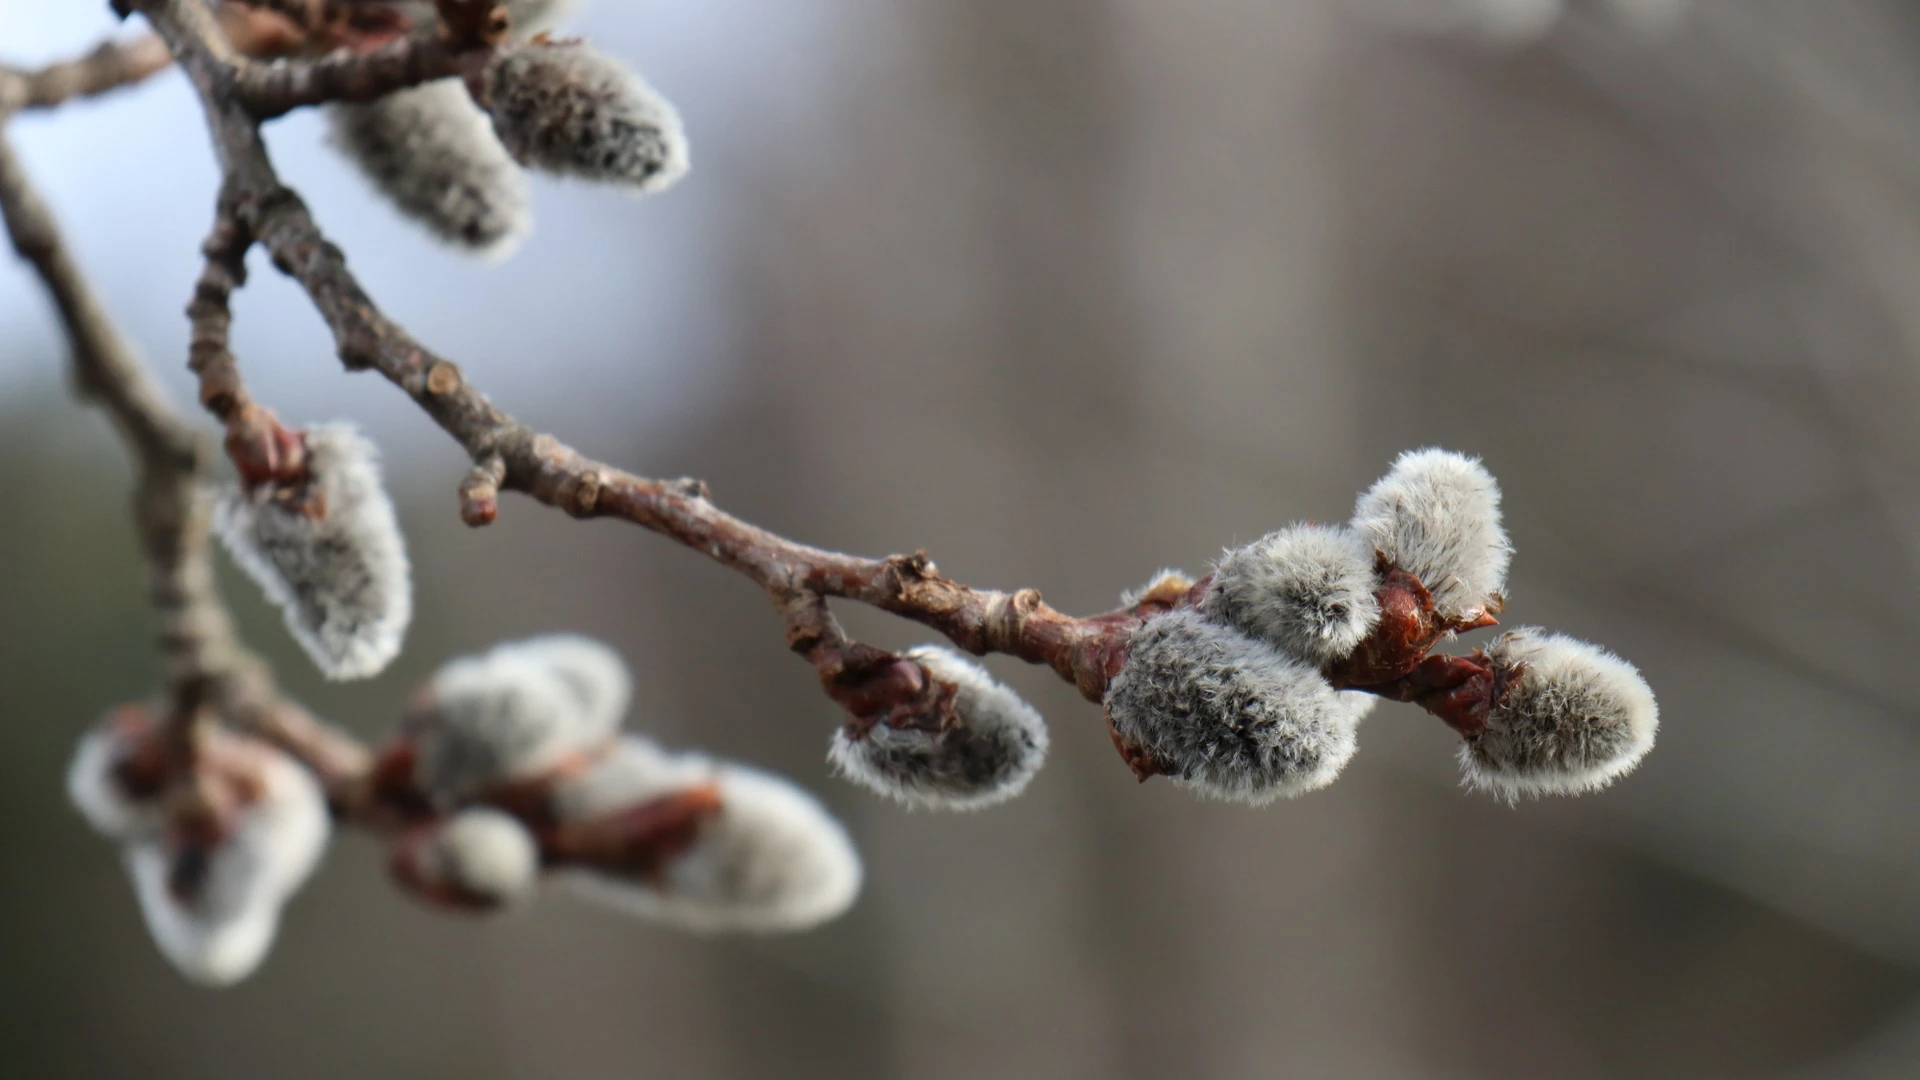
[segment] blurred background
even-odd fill
[[[1376,711],[1342,783],[1265,811],[1200,803],[1120,765],[1093,709],[1049,673],[991,662],[1052,719],[1055,757],[1025,798],[978,816],[907,814],[828,777],[822,759],[835,718],[756,590],[687,551],[618,523],[582,524],[514,498],[490,530],[466,531],[454,515],[461,455],[386,383],[341,373],[317,316],[261,258],[237,305],[236,351],[258,394],[294,421],[353,416],[385,445],[418,570],[418,615],[405,657],[372,684],[324,685],[250,587],[222,567],[227,595],[297,697],[370,738],[385,730],[413,685],[452,653],[565,627],[620,646],[640,675],[636,727],[795,775],[844,815],[869,861],[869,887],[847,918],[798,939],[694,940],[557,896],[494,923],[430,915],[387,885],[375,843],[343,836],[259,976],[226,993],[188,988],[150,947],[115,854],[66,807],[61,775],[77,734],[108,704],[144,694],[159,676],[126,507],[129,472],[102,419],[65,395],[63,342],[36,280],[0,260],[0,851],[0,1072],[8,1076],[609,1078],[614,1077],[1920,1077],[1920,723],[1912,697],[1920,551],[1920,14],[1902,0],[971,0],[967,4],[865,0],[602,0],[573,25],[643,70],[685,113],[696,169],[677,189],[642,201],[537,179],[536,235],[504,265],[463,262],[394,214],[324,146],[315,116],[292,116],[269,132],[281,165],[388,310],[525,420],[644,474],[704,476],[723,506],[802,540],[874,554],[925,547],[965,582],[1038,588],[1065,611],[1103,610],[1162,564],[1198,569],[1221,548],[1296,519],[1338,520],[1398,450],[1431,443],[1482,455],[1503,483],[1517,552],[1508,616],[1604,643],[1642,667],[1663,703],[1661,742],[1640,771],[1601,796],[1507,807],[1459,789],[1450,733],[1408,705]],[[183,402],[187,301],[215,184],[198,110],[177,72],[130,92],[17,121],[14,134],[102,289]],[[102,5],[0,0],[3,59],[26,65],[77,51],[113,26]],[[882,645],[918,642],[914,627],[848,610],[852,628]]]

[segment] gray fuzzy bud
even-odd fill
[[[304,433],[310,497],[302,507],[283,502],[272,485],[227,494],[216,508],[215,527],[234,560],[282,610],[289,630],[327,678],[339,680],[363,678],[379,673],[397,655],[412,614],[410,566],[395,511],[382,483],[375,445],[348,424],[315,426]]]
[[[1500,637],[1489,654],[1504,692],[1490,712],[1486,731],[1467,739],[1459,754],[1466,784],[1512,801],[1523,795],[1576,794],[1602,789],[1637,766],[1653,745],[1658,726],[1658,707],[1650,688],[1631,664],[1597,646],[1534,628],[1519,628]]]
[[[443,805],[458,805],[508,781],[538,775],[611,734],[590,724],[573,689],[551,668],[527,658],[496,654],[457,659],[443,666],[430,682],[423,709],[412,717],[417,748],[416,782]]]
[[[953,705],[958,724],[945,732],[879,723],[862,733],[850,724],[834,733],[828,760],[843,777],[865,788],[917,808],[974,811],[1020,795],[1044,762],[1049,744],[1047,728],[1035,709],[977,665],[949,649],[923,645],[904,654],[925,666],[933,678],[956,687]]]
[[[1337,692],[1314,668],[1232,628],[1209,621],[1192,609],[1176,609],[1148,620],[1133,636],[1127,663],[1109,687],[1105,703],[1114,732],[1129,746],[1142,752],[1175,783],[1211,797],[1257,805],[1325,787],[1332,782],[1356,750],[1355,727],[1372,703],[1365,694]]]
[[[501,908],[522,901],[531,895],[540,875],[540,856],[537,844],[526,828],[510,814],[488,807],[472,807],[453,815],[437,830],[427,857],[431,864],[425,871],[430,879],[446,885],[476,904]]]
[[[331,143],[350,160],[399,211],[422,224],[446,242],[488,257],[504,257],[530,229],[529,192],[523,173],[494,134],[489,117],[473,103],[460,79],[448,79],[398,91],[372,102],[333,104],[326,109]]]
[[[1346,657],[1366,638],[1380,617],[1372,545],[1345,527],[1301,523],[1269,534],[1252,544],[1228,550],[1218,561],[1203,604],[1210,618],[1233,626],[1314,665],[1322,666]]]
[[[580,707],[585,730],[601,737],[609,736],[621,726],[632,697],[632,677],[622,657],[606,644],[580,634],[560,633],[539,636],[496,646],[489,655],[493,657],[523,660],[546,667],[566,685]]]
[[[1402,453],[1387,474],[1359,497],[1351,526],[1396,565],[1418,576],[1432,595],[1437,613],[1451,620],[1466,621],[1499,608],[1512,551],[1501,521],[1499,488],[1493,477],[1477,459],[1445,450],[1430,448]]]
[[[484,71],[484,97],[499,139],[520,164],[582,179],[620,185],[639,194],[666,188],[688,170],[689,157],[680,119],[675,109],[630,69],[581,42],[540,42],[502,48]]]

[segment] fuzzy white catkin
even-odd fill
[[[610,736],[620,727],[630,704],[633,689],[632,676],[620,654],[605,644],[580,634],[556,633],[497,645],[489,657],[525,660],[548,668],[570,689],[582,711],[583,731],[588,738]]]
[[[1130,746],[1145,751],[1177,785],[1214,798],[1257,805],[1325,787],[1334,780],[1356,750],[1356,723],[1373,705],[1367,695],[1336,691],[1314,668],[1228,626],[1212,622],[1193,609],[1176,609],[1148,620],[1133,636],[1127,663],[1110,685],[1105,702],[1114,731]]]
[[[540,874],[540,857],[537,843],[525,827],[513,816],[493,808],[473,806],[452,816],[438,829],[432,842],[430,876],[473,899],[501,907],[522,901],[533,892]]]
[[[160,820],[159,806],[136,801],[121,786],[115,777],[115,771],[133,747],[132,733],[115,726],[110,715],[86,732],[77,746],[66,776],[68,797],[71,803],[98,833],[110,839],[123,839],[156,829]]]
[[[193,896],[175,897],[168,884],[176,854],[161,831],[129,841],[125,858],[144,918],[163,955],[190,980],[209,987],[235,984],[255,971],[271,947],[283,905],[307,880],[323,853],[331,826],[324,794],[307,770],[279,751],[266,751],[259,774],[262,783],[259,799],[242,810],[237,830],[211,853]]]
[[[364,679],[380,672],[398,654],[412,614],[410,565],[394,509],[382,482],[376,446],[349,424],[313,426],[304,433],[310,481],[324,511],[316,518],[276,502],[271,484],[255,492],[232,491],[216,506],[215,525],[233,559],[283,611],[288,629],[328,679]]]
[[[845,726],[834,733],[828,760],[839,774],[862,787],[917,809],[975,810],[1007,801],[1024,791],[1045,760],[1049,745],[1048,731],[1037,710],[992,677],[981,666],[944,647],[922,645],[904,655],[923,664],[935,679],[955,685],[954,709],[960,725],[939,733],[915,727],[878,724],[856,738]]]
[[[628,738],[584,774],[561,781],[554,803],[563,820],[578,820],[611,813],[703,784],[717,783],[721,810],[702,824],[692,846],[667,862],[657,877],[643,880],[597,871],[571,871],[565,879],[584,896],[677,928],[698,932],[776,932],[806,929],[841,915],[858,895],[863,875],[860,859],[842,825],[812,796],[784,778],[730,762],[715,761],[696,754],[667,754],[646,740]]]
[[[457,805],[508,781],[537,774],[612,735],[612,727],[596,723],[582,706],[578,692],[551,666],[529,656],[495,650],[485,655],[459,658],[442,666],[429,683],[425,712],[416,716],[416,782],[442,805]]]
[[[1358,498],[1351,527],[1398,566],[1418,576],[1432,595],[1437,613],[1451,620],[1469,620],[1497,605],[1503,593],[1512,550],[1501,522],[1499,487],[1478,459],[1446,450],[1429,448],[1401,453],[1389,472]]]
[[[661,190],[679,179],[689,168],[689,153],[677,110],[625,65],[581,42],[525,44],[501,49],[487,67],[484,78],[485,98],[498,138],[520,164],[591,181],[619,185],[637,194]]]
[[[1504,634],[1489,652],[1497,673],[1507,678],[1503,695],[1489,714],[1487,730],[1465,741],[1459,753],[1465,784],[1512,801],[1523,795],[1576,794],[1602,789],[1637,766],[1653,745],[1658,727],[1658,707],[1651,690],[1633,665],[1597,646],[1534,628],[1521,628]]]
[[[1218,561],[1203,604],[1209,617],[1234,627],[1319,667],[1347,656],[1366,638],[1380,618],[1372,545],[1348,528],[1316,524],[1298,524],[1269,534],[1252,544],[1228,550]]]
[[[445,242],[488,258],[505,258],[531,228],[529,189],[520,168],[494,134],[489,117],[472,102],[462,82],[456,77],[401,90],[371,102],[333,104],[325,110],[331,141],[402,214],[419,222]]]

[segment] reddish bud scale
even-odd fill
[[[429,798],[418,786],[415,780],[418,757],[418,745],[412,738],[402,737],[391,742],[378,753],[370,773],[369,784],[373,803],[378,807],[382,818],[399,823],[420,821],[433,817],[436,812]]]
[[[1157,758],[1147,750],[1129,743],[1120,733],[1113,721],[1111,711],[1107,709],[1107,727],[1111,742],[1137,781],[1143,783],[1154,776],[1162,774],[1166,771]]]
[[[1376,596],[1381,612],[1380,620],[1370,635],[1347,657],[1327,667],[1328,680],[1338,688],[1371,687],[1390,683],[1411,673],[1452,629],[1435,611],[1431,594],[1415,575],[1396,567],[1383,566]]]
[[[550,865],[577,865],[657,881],[666,862],[692,848],[704,823],[721,812],[724,806],[717,782],[708,782],[605,816],[584,821],[564,823],[542,831],[539,838],[543,861]]]
[[[155,719],[145,705],[128,704],[116,708],[108,720],[118,738],[133,745],[133,749],[117,762],[113,770],[114,781],[125,794],[137,801],[150,801],[157,798],[165,789],[174,756],[167,740],[152,737],[156,729]]]
[[[843,671],[838,677],[822,679],[826,691],[849,712],[852,727],[862,735],[878,724],[935,731],[949,730],[957,721],[953,711],[955,688],[930,677],[923,666],[913,659],[885,654],[886,658],[856,675]]]
[[[129,746],[112,771],[113,781],[131,800],[164,805],[168,839],[184,850],[212,850],[230,837],[242,810],[260,799],[265,788],[258,772],[261,765],[253,745],[235,738],[197,728],[185,737],[157,720],[145,705],[129,704],[117,708],[107,721]]]
[[[271,411],[257,405],[248,404],[230,419],[224,446],[244,485],[251,490],[270,483],[288,487],[303,487],[307,479],[305,438],[303,434],[282,426]]]
[[[613,745],[609,741],[567,755],[539,774],[516,779],[497,786],[486,792],[479,801],[513,815],[529,827],[536,830],[554,827],[559,820],[551,798],[557,785],[586,771]]]
[[[368,779],[371,795],[383,818],[397,824],[412,824],[437,818],[441,812],[417,781],[419,750],[416,739],[406,735],[389,742],[376,757]],[[570,754],[541,773],[504,782],[478,795],[472,802],[503,810],[535,830],[553,827],[558,822],[551,802],[555,785],[586,770],[610,744],[603,744]]]
[[[1490,708],[1499,701],[1506,686],[1520,674],[1520,669],[1496,669],[1484,652],[1477,651],[1469,657],[1429,656],[1404,677],[1390,684],[1367,689],[1390,700],[1414,703],[1445,722],[1463,736],[1470,737],[1486,730]]]

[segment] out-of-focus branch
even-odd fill
[[[169,66],[172,59],[163,41],[150,34],[127,41],[106,41],[82,57],[30,71],[0,66],[0,115],[18,109],[51,107],[75,98],[93,96],[136,83]]]
[[[369,754],[352,739],[327,727],[280,696],[266,667],[237,643],[228,613],[215,590],[202,477],[211,456],[205,440],[181,418],[112,321],[70,253],[43,198],[32,185],[4,133],[0,131],[0,212],[15,250],[37,271],[53,299],[70,341],[76,387],[109,415],[134,461],[137,475],[134,504],[137,533],[149,567],[151,600],[162,621],[160,641],[166,659],[171,719],[180,728],[192,724],[202,709],[212,709],[288,748],[331,782],[367,771]],[[33,80],[35,75],[0,75],[0,88],[14,79]]]
[[[364,54],[338,50],[317,59],[280,59],[264,63],[238,58],[233,59],[233,93],[237,101],[259,119],[272,119],[301,107],[336,101],[365,101],[429,81],[463,74],[472,65],[483,64],[486,50],[461,49],[442,36],[419,36],[397,39]]]
[[[229,335],[232,319],[229,303],[232,292],[246,280],[245,256],[252,243],[252,235],[232,216],[224,198],[217,219],[202,248],[206,262],[186,311],[192,324],[188,367],[198,377],[200,403],[224,424],[252,403],[229,347]]]

